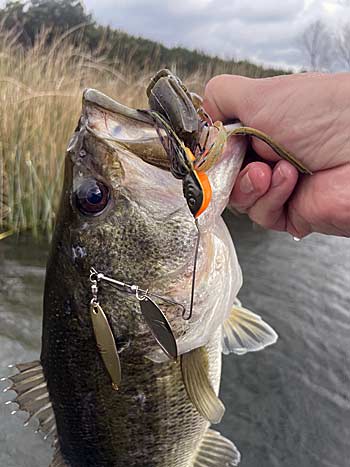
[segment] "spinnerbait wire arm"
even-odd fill
[[[199,219],[195,218],[195,225],[197,229],[197,237],[195,249],[194,262],[193,270],[192,275],[191,297],[190,305],[190,309],[188,314],[186,317],[186,309],[184,309],[182,317],[183,317],[183,319],[187,320],[191,319],[193,311],[194,298],[195,290],[195,286],[196,272],[198,256],[200,240],[200,232],[198,224],[198,220]]]
[[[149,292],[149,289],[145,290],[136,285],[131,285],[115,279],[111,278],[107,276],[102,273],[98,273],[93,267],[90,270],[90,278],[95,277],[97,281],[103,281],[107,283],[118,290],[123,291],[129,294],[135,295],[138,300],[141,301],[148,297],[152,297],[157,298],[162,301],[175,305],[182,310],[182,315],[184,315],[186,311],[185,306],[178,302],[153,292]]]

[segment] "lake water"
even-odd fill
[[[243,455],[241,467],[350,467],[350,239],[314,235],[297,243],[287,235],[254,229],[246,219],[227,215],[226,219],[232,232],[243,272],[244,282],[240,297],[244,305],[261,315],[281,335],[278,343],[265,351],[240,357],[227,355],[224,359],[221,395],[227,408],[224,419],[218,429],[236,443]],[[42,295],[47,249],[25,239],[19,241],[12,238],[0,242],[0,366],[4,367],[3,373],[8,374],[7,364],[38,358],[40,346]],[[23,428],[24,414],[9,415],[14,408],[0,403],[0,467],[48,467],[52,454],[50,445],[32,431],[32,427]],[[1,395],[1,401],[8,399],[8,393]]]

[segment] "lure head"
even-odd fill
[[[148,86],[147,93],[152,116],[159,133],[160,139],[169,158],[171,172],[175,177],[183,180],[183,192],[189,208],[193,216],[197,218],[206,210],[211,200],[212,190],[208,177],[204,172],[212,166],[221,154],[227,138],[222,124],[219,131],[215,131],[214,141],[211,142],[213,130],[219,130],[216,126],[208,125],[208,119],[202,107],[202,99],[198,95],[189,92],[180,79],[166,69],[158,72]],[[165,131],[166,137],[161,134],[160,130]],[[210,147],[205,148],[210,142]],[[199,170],[195,170],[199,164]]]
[[[174,177],[183,181],[183,193],[190,211],[196,219],[208,206],[211,199],[212,192],[208,176],[204,173],[200,173],[194,169],[194,165],[196,159],[189,147],[186,147],[175,132],[168,121],[162,116],[155,112],[150,112],[155,124],[161,142],[169,159],[171,173]]]
[[[163,115],[169,122],[172,129],[184,143],[188,147],[193,151],[200,136],[200,122],[192,96],[180,79],[167,69],[162,69],[152,79],[147,89],[147,94],[149,101],[149,108]]]
[[[197,218],[208,208],[212,195],[212,189],[208,177],[205,173],[201,173],[194,170],[185,176],[183,183],[183,190],[186,201],[192,215]]]
[[[66,160],[64,185],[47,274],[45,308],[47,314],[57,313],[54,305],[60,301],[64,310],[68,299],[75,326],[81,326],[81,332],[92,332],[86,309],[91,299],[89,276],[91,266],[104,274],[126,283],[134,284],[181,303],[188,309],[190,298],[194,250],[197,231],[183,194],[182,181],[171,175],[168,158],[161,144],[152,119],[146,114],[123,106],[96,91],[87,90],[84,95],[82,116],[69,145]],[[178,341],[183,343],[180,352],[187,351],[201,331],[194,332],[197,322],[214,324],[212,294],[207,285],[220,274],[224,280],[225,269],[230,268],[230,282],[235,277],[234,286],[236,294],[241,282],[240,270],[235,256],[227,254],[225,242],[231,242],[222,232],[220,215],[226,204],[243,158],[245,147],[241,139],[235,138],[218,165],[207,173],[214,192],[209,208],[200,216],[200,225],[203,238],[199,255],[197,288],[199,301],[195,303],[193,321],[183,321],[181,307],[167,303],[158,302],[168,319]],[[156,353],[159,349],[140,313],[139,302],[133,297],[100,283],[98,298],[104,309],[108,310],[110,319],[120,341],[128,344],[128,349],[150,355]],[[190,342],[185,339],[187,335],[192,335]],[[217,237],[217,223],[221,226]]]

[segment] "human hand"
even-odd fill
[[[252,143],[254,151],[267,162],[251,162],[241,171],[231,195],[230,204],[240,212],[246,212],[252,220],[266,228],[288,232],[294,236],[301,238],[312,232],[317,232],[350,237],[350,73],[332,74],[306,73],[262,79],[253,79],[230,75],[217,76],[208,82],[205,93],[204,107],[214,120],[228,121],[237,118],[245,125],[258,129],[266,133],[289,150],[312,171],[313,175],[299,175],[296,169],[286,161],[280,160],[266,144],[253,138]],[[275,162],[272,168],[270,160]]]

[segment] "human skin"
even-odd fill
[[[246,125],[260,130],[266,133],[289,150],[312,171],[313,175],[300,175],[292,165],[276,156],[266,144],[253,138],[252,143],[254,150],[263,160],[249,163],[242,170],[231,194],[230,203],[238,211],[247,213],[252,220],[265,228],[288,232],[293,236],[301,238],[313,232],[350,237],[350,73],[327,74],[315,73],[305,73],[261,79],[254,79],[231,75],[220,75],[210,80],[206,86],[204,105],[213,120],[227,121],[237,118]]]

